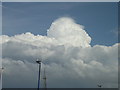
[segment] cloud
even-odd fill
[[[62,88],[66,87],[70,88],[74,87],[89,88],[97,87],[97,84],[103,84],[103,87],[117,87],[118,77],[118,45],[120,44],[116,44],[112,46],[94,45],[96,46],[91,47],[90,42],[91,42],[91,38],[84,29],[85,28],[81,25],[77,24],[73,19],[67,17],[63,17],[56,20],[52,23],[50,28],[48,29],[47,36],[37,35],[33,35],[33,34],[29,32],[9,37],[10,36],[4,35],[0,36],[1,40],[0,43],[2,46],[3,60],[3,64],[5,68],[3,76],[3,87],[36,87],[37,83],[37,78],[38,68],[36,62],[35,64],[36,59],[42,59],[42,66],[41,77],[42,79],[43,75],[43,69],[46,68],[47,82],[47,86],[50,87],[55,87]],[[42,84],[43,86],[43,80],[41,79]]]
[[[56,39],[62,44],[66,45],[67,43],[67,45],[86,47],[90,46],[91,39],[90,37],[85,31],[83,26],[75,23],[76,22],[72,19],[67,17],[62,17],[64,18],[60,18],[54,21],[51,26],[47,33],[48,37],[52,37]]]

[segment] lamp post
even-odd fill
[[[35,62],[39,64],[39,68],[38,77],[38,89],[36,90],[39,90],[40,86],[40,72],[41,66],[41,62],[42,61],[38,60]]]

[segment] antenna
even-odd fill
[[[44,86],[45,90],[47,90],[47,86],[46,79],[47,79],[45,69],[44,67],[44,74],[43,78],[44,82]]]

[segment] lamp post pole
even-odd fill
[[[39,90],[40,86],[40,73],[41,65],[41,61],[38,60],[35,62],[39,64],[39,68],[38,77],[38,89],[36,90]]]

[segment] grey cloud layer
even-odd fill
[[[90,45],[91,38],[90,37],[85,31],[82,26],[75,23],[75,21],[70,18],[65,17],[55,20],[48,31],[48,36],[44,36],[38,35],[36,36],[28,32],[24,34],[16,35],[11,37],[4,35],[0,37],[4,40],[0,41],[0,42],[2,46],[3,58],[3,64],[5,68],[3,80],[3,87],[36,87],[37,83],[37,65],[34,61],[39,58],[40,60],[42,57],[42,76],[43,74],[43,68],[46,68],[47,79],[47,83],[48,87],[85,87],[83,88],[90,87],[97,87],[97,84],[103,84],[104,87],[117,87],[118,75],[118,44],[111,46],[96,45],[92,47]]]

